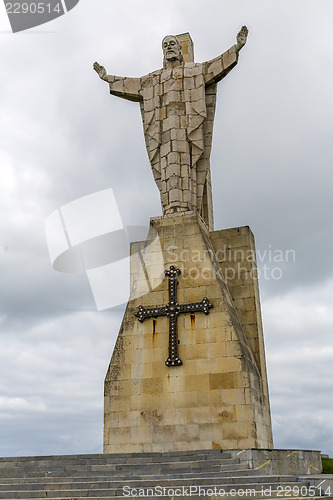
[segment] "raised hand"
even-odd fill
[[[248,29],[246,26],[242,26],[242,27],[238,34],[237,35],[236,40],[237,38],[237,50],[240,50],[245,44],[247,40],[248,33]]]
[[[101,79],[105,80],[107,75],[107,72],[105,68],[98,63],[96,61],[93,66],[93,68],[98,74]]]

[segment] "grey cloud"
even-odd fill
[[[99,314],[95,312],[74,312],[57,318],[50,318],[39,325],[28,327],[22,325],[15,331],[10,331],[6,336],[2,335],[1,365],[0,402],[0,455],[20,455],[89,452],[97,452],[101,444],[101,431],[103,388],[103,380],[121,317],[120,314]]]

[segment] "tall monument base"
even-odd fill
[[[273,447],[263,338],[253,235],[248,227],[209,232],[206,225],[198,215],[189,213],[152,219],[147,241],[131,244],[131,293],[105,381],[104,436],[104,453],[135,452],[160,452],[176,450],[267,448]]]

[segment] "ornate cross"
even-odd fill
[[[181,272],[181,271],[172,266],[165,273],[169,280],[169,302],[164,306],[147,309],[140,305],[139,310],[135,315],[141,323],[148,318],[155,318],[159,316],[167,316],[169,319],[169,356],[165,363],[169,367],[182,365],[182,361],[178,356],[178,342],[177,319],[180,314],[185,313],[189,313],[204,312],[207,316],[209,313],[209,309],[213,307],[213,306],[205,296],[201,302],[186,304],[177,304],[177,287],[178,283],[177,279]]]

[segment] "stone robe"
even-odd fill
[[[215,111],[217,82],[224,78],[237,63],[238,55],[235,45],[226,52],[214,59],[203,63],[181,63],[172,69],[161,69],[139,78],[120,77],[108,75],[110,94],[140,103],[146,146],[154,177],[161,194],[161,201],[164,215],[189,210],[198,212],[203,218],[210,229],[213,229],[213,216],[209,159],[211,150],[214,115]]]

